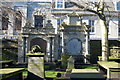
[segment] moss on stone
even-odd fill
[[[120,68],[119,66],[120,64],[116,62],[112,61],[98,61],[98,64],[107,69],[110,68]]]
[[[71,56],[67,54],[62,54],[62,61],[61,59],[62,63],[62,67],[66,69],[68,64],[68,58]]]
[[[8,63],[14,61],[12,60],[3,60],[5,61],[0,61],[0,63]]]
[[[116,57],[109,56],[109,60],[114,60],[112,59],[116,60],[114,59],[120,59],[120,58],[116,58]],[[102,56],[98,56],[100,62],[102,60]]]
[[[0,79],[2,79],[10,77],[17,74],[21,73],[26,69],[22,68],[3,68],[5,69],[0,69],[0,75],[2,75],[2,77],[0,77]]]
[[[64,73],[66,72],[56,71],[45,71],[45,76],[47,77],[56,78],[56,75],[59,73]]]
[[[23,71],[25,69],[23,68],[3,68],[5,69],[0,69],[0,74],[8,74],[13,73],[19,71]]]

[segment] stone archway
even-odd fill
[[[35,38],[31,40],[30,43],[30,49],[31,51],[31,47],[34,45],[39,45],[41,48],[42,52],[46,53],[47,43],[46,41],[41,38]]]

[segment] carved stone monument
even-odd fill
[[[53,24],[52,26],[51,20],[48,20],[46,26],[46,28],[53,28]]]
[[[36,46],[33,46],[31,51],[27,54],[28,56],[28,72],[29,70],[28,76],[28,80],[43,80],[45,77],[44,64],[44,56],[45,54],[40,52],[40,47],[38,45],[34,45]]]
[[[71,55],[70,58],[68,60],[68,64],[67,69],[74,69],[74,63],[75,61],[73,57]]]

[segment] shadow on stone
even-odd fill
[[[28,72],[28,75],[27,80],[44,80],[44,79],[30,72]]]

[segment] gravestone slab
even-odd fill
[[[28,75],[29,79],[33,80],[32,79],[32,78],[35,79],[41,79],[39,78],[44,79],[45,77],[44,64],[44,53],[31,53],[27,54],[28,56],[28,68],[29,74]]]
[[[68,64],[67,69],[74,69],[74,63],[75,61],[73,57],[71,55],[70,58],[68,60]]]

